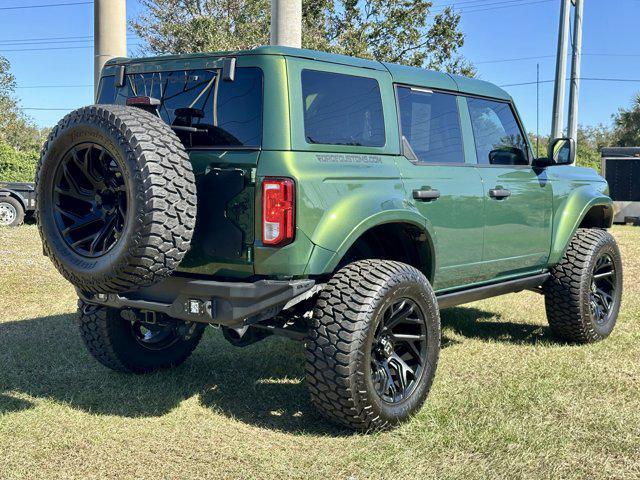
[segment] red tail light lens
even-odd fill
[[[290,243],[294,240],[295,232],[295,219],[294,215],[295,193],[295,186],[293,180],[280,178],[265,178],[262,184],[262,236],[263,244],[274,246],[282,246]]]

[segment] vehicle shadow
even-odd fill
[[[154,417],[166,414],[185,400],[196,397],[201,405],[215,412],[254,425],[293,433],[337,436],[352,435],[351,431],[337,427],[323,419],[314,409],[309,400],[304,379],[303,345],[285,339],[269,338],[257,344],[242,349],[229,345],[218,330],[208,329],[201,344],[186,363],[174,369],[147,375],[122,374],[106,369],[95,361],[85,349],[75,324],[75,315],[67,314],[43,317],[21,321],[0,323],[0,414],[37,406],[39,398],[54,401],[94,414],[114,415],[126,417]]]
[[[542,343],[564,344],[561,340],[556,337],[548,326],[509,322],[503,320],[501,315],[471,307],[454,307],[441,311],[441,318],[442,327],[445,334],[449,330],[458,335],[468,338],[516,344],[520,345],[527,344],[535,345]]]
[[[303,346],[299,343],[274,337],[242,349],[232,346],[225,341],[219,331],[208,329],[199,348],[185,364],[177,368],[148,375],[132,375],[116,373],[101,366],[86,352],[76,326],[74,315],[65,314],[14,322],[0,323],[0,414],[34,407],[40,398],[62,403],[94,414],[115,415],[127,417],[154,417],[163,415],[175,408],[183,401],[196,396],[201,405],[216,413],[231,417],[246,423],[296,434],[310,434],[336,436],[351,435],[351,431],[334,426],[319,415],[310,403],[305,384]],[[543,327],[488,321],[494,314],[471,308],[454,308],[442,312],[443,326],[464,337],[533,344],[548,337]],[[444,348],[461,342],[444,338]]]

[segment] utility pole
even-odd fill
[[[541,64],[537,63],[536,74],[537,72],[536,89],[536,157],[540,156],[539,150],[540,128],[539,115],[540,117],[540,65]]]
[[[563,137],[563,121],[564,105],[566,86],[565,82],[566,76],[569,33],[571,0],[560,0],[561,6],[556,63],[556,69],[552,125],[552,139]]]
[[[270,44],[275,45],[301,48],[302,6],[302,0],[271,0],[271,21]]]
[[[127,55],[126,44],[126,0],[94,0],[94,93],[97,93],[101,71],[105,63],[110,59],[116,57],[123,57]]]
[[[574,139],[577,143],[578,121],[578,113],[581,69],[582,33],[582,22],[584,10],[584,0],[575,0],[573,43],[572,65],[571,74],[569,109],[568,123],[569,137]]]

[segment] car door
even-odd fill
[[[468,97],[467,104],[475,143],[476,155],[484,187],[485,216],[483,262],[480,280],[487,280],[541,269],[545,265],[549,255],[551,240],[552,188],[544,170],[533,169],[529,162],[532,157],[527,139],[510,102]]]
[[[397,86],[396,90],[403,154],[398,161],[405,188],[415,207],[426,219],[432,232],[436,259],[434,286],[435,290],[444,290],[475,282],[478,278],[483,249],[483,191],[480,174],[475,164],[466,161],[459,117],[458,96],[449,93],[414,87]]]

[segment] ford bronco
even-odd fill
[[[195,348],[207,325],[216,325],[233,345],[245,346],[276,333],[305,341],[306,376],[312,402],[328,418],[359,430],[387,428],[407,418],[423,404],[433,380],[440,350],[440,309],[528,288],[544,295],[549,325],[561,339],[582,344],[606,338],[614,327],[621,302],[623,265],[615,239],[606,231],[613,221],[607,182],[592,169],[574,167],[575,145],[571,139],[555,139],[546,157],[536,159],[512,99],[504,90],[484,81],[369,60],[284,47],[261,47],[248,51],[110,60],[103,70],[96,104],[68,113],[51,132],[42,152],[37,174],[37,217],[45,253],[79,293],[79,328],[88,350],[99,362],[116,371],[143,373],[182,364]]]

